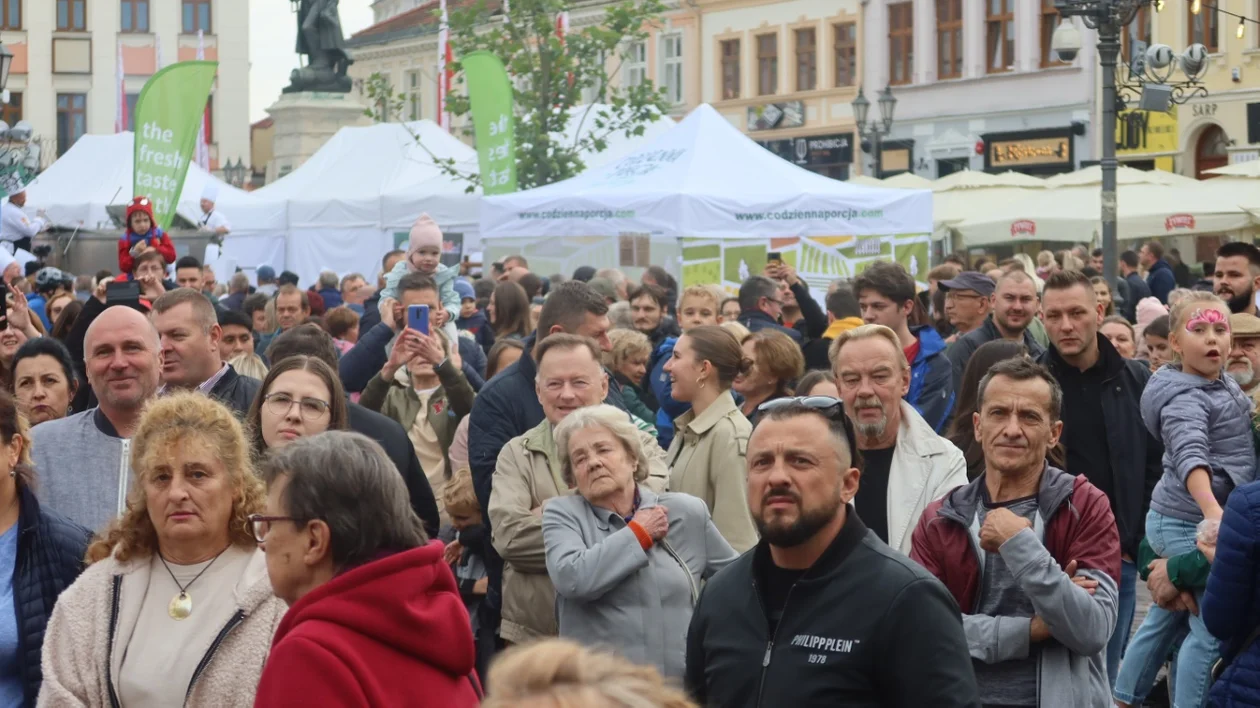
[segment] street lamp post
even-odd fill
[[[1139,42],[1133,42],[1135,53],[1124,66],[1123,81],[1117,79],[1122,33],[1144,6],[1154,5],[1158,12],[1163,0],[1056,0],[1055,7],[1062,19],[1052,38],[1052,48],[1062,61],[1072,61],[1080,50],[1082,38],[1071,17],[1080,17],[1086,26],[1097,31],[1099,58],[1102,72],[1101,119],[1101,215],[1104,276],[1114,284],[1118,276],[1116,125],[1118,112],[1124,109],[1129,100],[1141,95],[1141,109],[1166,111],[1170,104],[1179,104],[1208,93],[1200,81],[1207,66],[1207,50],[1200,44],[1193,44],[1177,59],[1169,46],[1156,44],[1142,51]],[[1171,80],[1177,68],[1185,76],[1181,80]]]
[[[875,177],[880,178],[882,174],[882,138],[891,131],[897,98],[892,94],[890,87],[886,87],[878,96],[877,101],[881,120],[868,122],[871,103],[864,95],[863,90],[859,88],[858,95],[851,103],[859,136],[862,141],[870,141],[875,159]]]

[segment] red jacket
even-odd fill
[[[129,251],[140,239],[127,230],[118,242],[118,254],[120,271],[125,274],[130,274],[134,267],[134,259]],[[162,254],[167,264],[176,262],[176,252],[170,237],[164,231],[155,228],[149,233],[154,234],[148,238],[149,245]]]
[[[1093,569],[1107,573],[1118,585],[1120,572],[1120,552],[1118,531],[1106,495],[1081,476],[1074,476],[1047,464],[1042,477],[1038,497],[1040,514],[1047,519],[1042,543],[1062,568],[1075,559],[1080,569]],[[940,580],[952,594],[963,613],[974,613],[981,580],[976,546],[970,528],[981,500],[981,487],[986,481],[982,475],[969,484],[955,489],[927,507],[913,533],[911,557]]]
[[[475,649],[468,616],[451,571],[443,561],[443,545],[435,540],[426,546],[391,555],[343,573],[304,596],[290,608],[278,628],[257,692],[255,708],[302,706],[379,708],[426,705],[456,708],[480,705],[480,686],[474,673]]]

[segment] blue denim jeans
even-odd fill
[[[1136,608],[1136,585],[1138,578],[1136,565],[1132,562],[1122,559],[1122,563],[1117,606],[1117,621],[1115,629],[1107,647],[1107,669],[1112,689],[1114,687],[1121,660],[1129,641]]]
[[[1113,691],[1115,699],[1131,705],[1141,704],[1154,684],[1158,671],[1181,636],[1185,637],[1180,646],[1175,664],[1173,708],[1199,708],[1205,705],[1210,684],[1210,668],[1218,657],[1218,644],[1198,616],[1185,612],[1170,612],[1152,604],[1143,623],[1134,635],[1123,658]],[[1152,510],[1148,514],[1146,522],[1147,538],[1153,550],[1163,559],[1195,550],[1196,524],[1164,516]],[[1201,602],[1202,590],[1195,592],[1196,601]]]

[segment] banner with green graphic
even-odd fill
[[[169,227],[173,219],[185,179],[194,151],[205,108],[216,76],[218,63],[214,61],[187,61],[173,64],[160,70],[150,78],[141,91],[135,109],[134,196],[148,196],[153,205],[156,224],[164,229]]]
[[[490,195],[514,192],[517,187],[512,87],[502,61],[489,51],[475,51],[461,58],[460,63],[465,76],[473,121],[484,195]]]

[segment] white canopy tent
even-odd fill
[[[434,160],[453,160],[460,173],[475,174],[477,167],[475,151],[428,120],[402,124],[395,123],[342,128],[319,151],[293,172],[249,195],[258,209],[282,209],[286,218],[282,251],[270,259],[240,252],[241,243],[229,238],[224,251],[242,263],[267,264],[295,272],[307,283],[326,268],[342,275],[358,271],[370,277],[380,269],[380,255],[394,248],[420,214],[427,212],[445,232],[463,234],[466,252],[475,249],[478,195],[467,193],[467,182],[446,173]]]
[[[603,140],[606,144],[603,151],[583,150],[581,156],[587,170],[597,168],[618,160],[646,144],[660,135],[674,128],[678,124],[669,116],[659,116],[654,120],[642,125],[644,131],[642,135],[626,137],[624,130],[610,132],[606,127],[600,128],[598,123],[615,114],[612,105],[596,104],[574,106],[568,110],[568,122],[564,131],[551,136],[563,145],[574,146],[581,140],[594,138]]]
[[[63,155],[26,187],[28,210],[43,210],[52,224],[60,227],[93,230],[115,228],[106,207],[127,204],[134,196],[133,187],[134,136],[130,131],[112,135],[84,135]],[[229,185],[194,164],[189,167],[177,209],[180,215],[195,223],[201,219],[200,200],[208,185],[217,193],[217,205],[227,213],[250,199],[245,192]]]
[[[677,238],[763,239],[779,237],[927,234],[932,231],[931,192],[858,186],[837,181],[790,164],[747,138],[706,103],[668,131],[616,161],[561,182],[526,191],[486,197],[481,204],[482,239],[534,239],[557,236],[617,236],[626,232]]]

